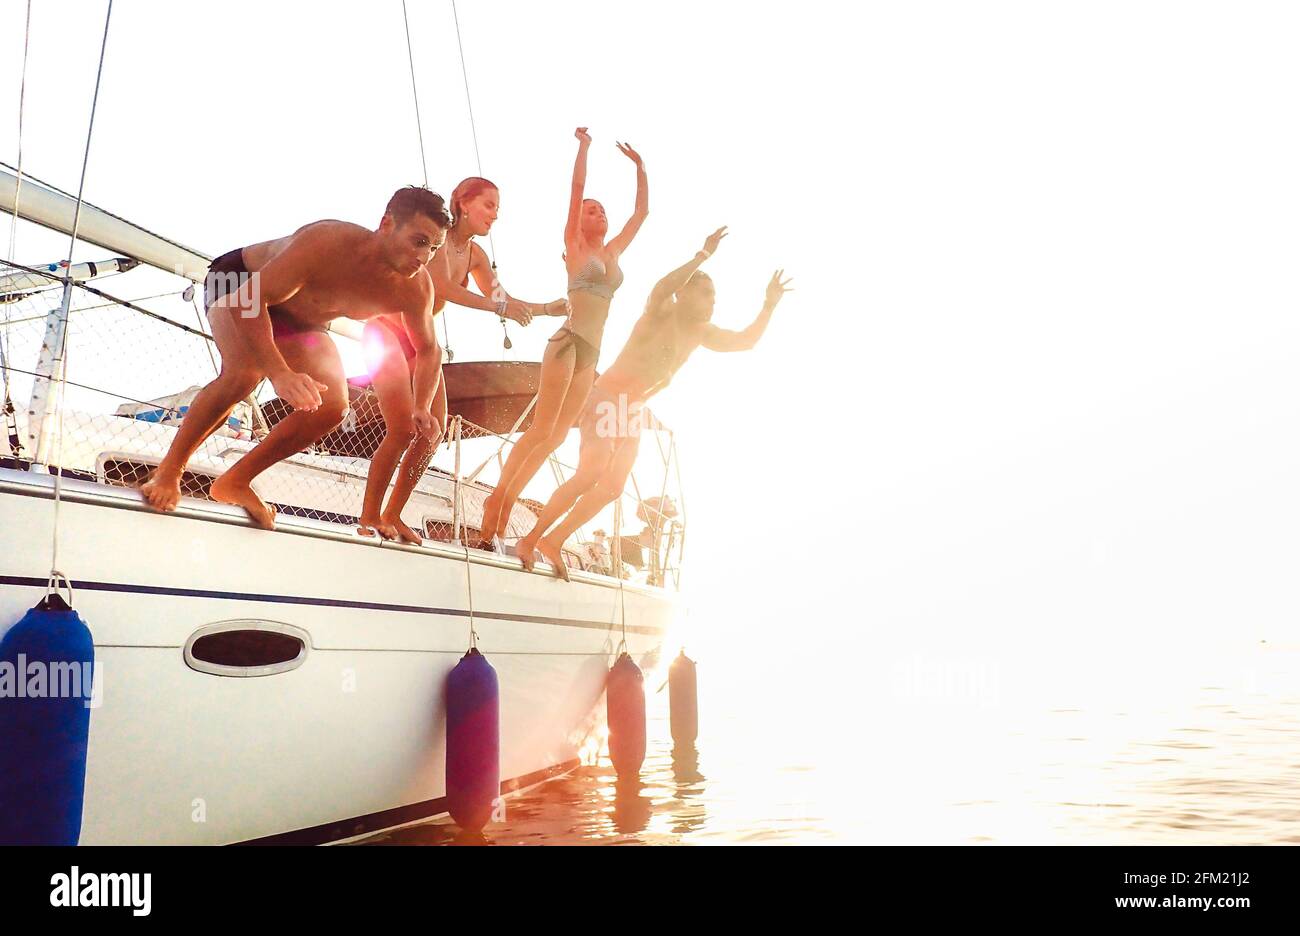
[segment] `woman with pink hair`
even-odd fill
[[[441,348],[437,346],[438,374],[431,399],[424,400],[429,390],[413,387],[411,366],[416,351],[401,320],[390,316],[374,319],[367,325],[365,337],[374,388],[386,428],[385,436],[372,458],[358,531],[363,535],[417,544],[423,540],[400,516],[447,426],[446,392],[441,373]],[[568,304],[562,299],[543,304],[527,304],[509,295],[501,285],[485,251],[473,239],[488,233],[498,216],[500,193],[495,184],[481,177],[469,177],[456,186],[449,203],[453,222],[443,245],[425,267],[433,280],[435,298],[428,327],[447,301],[489,312],[526,326],[534,315],[564,315]],[[400,458],[402,464],[386,505],[383,500]],[[480,293],[467,289],[472,276]]]

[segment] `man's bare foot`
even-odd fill
[[[156,510],[167,512],[175,509],[181,496],[180,474],[163,473],[159,470],[155,470],[140,487],[143,498],[148,504]]]
[[[560,548],[544,537],[537,544],[536,549],[553,567],[556,576],[566,581],[570,581],[567,566],[563,559]]]
[[[242,485],[229,481],[229,475],[223,475],[211,483],[210,492],[212,498],[216,501],[241,507],[248,513],[256,525],[264,529],[273,530],[275,526],[275,510],[262,501],[248,485]]]
[[[400,518],[385,518],[382,526],[393,531],[393,537],[399,541],[414,545],[423,545],[423,538],[405,523]]]
[[[516,553],[522,564],[525,570],[533,571],[536,557],[536,540],[530,536],[526,536],[516,543]]]

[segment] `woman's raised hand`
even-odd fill
[[[641,156],[627,143],[615,143],[619,151],[632,160],[639,169],[643,168],[643,161]]]

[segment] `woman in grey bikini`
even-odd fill
[[[495,489],[485,501],[482,532],[488,548],[506,532],[514,503],[540,467],[562,443],[581,412],[593,384],[602,335],[613,295],[624,279],[618,262],[648,215],[648,181],[641,157],[629,145],[618,143],[619,150],[637,167],[637,190],[635,210],[621,232],[607,243],[608,223],[604,208],[597,200],[584,198],[587,158],[591,140],[585,127],[574,131],[580,145],[575,164],[565,238],[570,313],[563,327],[549,340],[542,362],[538,394],[532,424],[514,445]]]

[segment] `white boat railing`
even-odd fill
[[[138,300],[122,300],[106,292],[102,280],[72,284],[66,316],[61,312],[62,275],[49,272],[49,287],[8,294],[0,302],[0,361],[6,410],[0,441],[0,457],[11,467],[57,470],[114,485],[138,486],[162,458],[194,394],[217,373],[218,363],[198,296],[185,279],[175,289]],[[386,432],[374,394],[368,387],[352,387],[349,411],[342,425],[311,448],[270,469],[254,483],[261,495],[287,513],[342,524],[354,524],[360,512],[370,456]],[[408,521],[429,538],[469,543],[481,538],[482,504],[516,434],[492,432],[457,418],[417,486]],[[621,499],[622,515],[643,525],[621,537],[625,576],[669,587],[679,583],[684,532],[675,442],[668,430],[646,431],[640,460]],[[181,487],[187,496],[207,499],[210,482],[250,449],[286,411],[266,382],[192,458]],[[518,537],[531,527],[537,509],[551,491],[539,474],[510,520],[509,536]],[[614,574],[614,566],[581,530],[569,547],[584,565]],[[619,542],[612,506],[588,526],[612,529],[611,548]],[[550,463],[556,486],[569,477],[574,467],[554,455]],[[35,276],[41,270],[0,262],[0,277],[20,272]],[[62,360],[62,375],[50,364]]]

